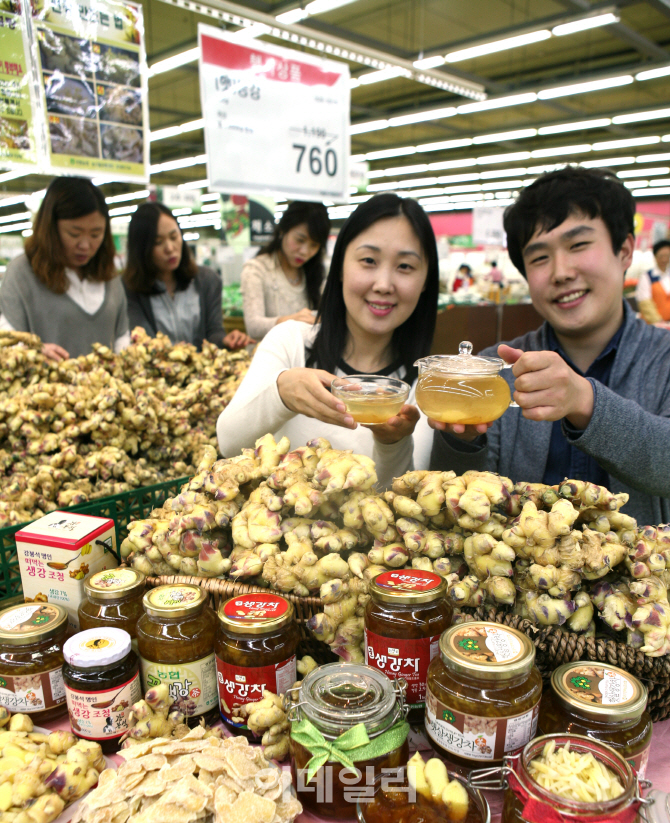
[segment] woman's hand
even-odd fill
[[[301,414],[328,423],[352,429],[356,429],[356,424],[351,415],[347,414],[345,405],[327,390],[336,376],[323,370],[308,368],[294,368],[282,372],[277,379],[277,387],[282,401],[287,408],[297,414]]]
[[[64,348],[56,344],[50,343],[45,343],[43,346],[42,352],[46,358],[58,362],[69,359],[70,355]]]
[[[441,431],[447,431],[458,438],[467,442],[475,439],[479,436],[486,433],[493,424],[493,422],[474,425],[449,424],[428,418],[428,423],[431,428]]]
[[[252,344],[256,344],[256,341],[240,330],[235,329],[230,332],[224,337],[223,342],[224,347],[232,351],[238,350]]]
[[[417,408],[412,405],[404,405],[396,416],[392,417],[383,424],[379,424],[366,426],[371,431],[378,442],[386,444],[393,444],[412,434],[420,418],[420,414]]]
[[[311,325],[315,324],[315,314],[311,309],[303,308],[299,312],[289,315],[278,317],[275,324],[276,325],[289,320],[294,320],[307,323]]]

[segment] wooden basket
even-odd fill
[[[278,592],[259,586],[217,578],[203,578],[195,576],[166,576],[148,577],[146,583],[149,588],[170,584],[183,584],[196,585],[208,592],[211,606],[216,612],[222,603],[232,597],[255,592],[277,594]],[[308,631],[306,624],[310,617],[323,610],[323,601],[318,597],[303,597],[292,594],[280,594],[293,604],[301,638],[298,650],[298,658],[310,654],[319,665],[334,662],[338,662],[339,658],[334,654],[328,645],[318,640]]]
[[[532,639],[536,649],[536,663],[545,681],[549,678],[553,670],[565,663],[583,660],[595,661],[618,666],[645,682],[649,693],[648,709],[653,721],[661,721],[670,715],[670,656],[658,657],[649,657],[627,645],[607,637],[587,637],[566,631],[558,626],[539,626],[517,615],[487,607],[479,607],[473,610],[463,609],[464,613],[475,620],[501,623],[517,629]]]

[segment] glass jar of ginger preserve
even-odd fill
[[[543,694],[538,725],[540,734],[568,733],[586,736],[609,745],[633,767],[640,778],[645,777],[652,737],[653,723],[647,710],[647,688],[634,676],[617,667],[608,664],[586,661],[567,663],[554,670],[551,677],[551,688]]]
[[[218,614],[219,622],[216,637],[216,662],[220,711],[223,722],[236,733],[251,736],[241,709],[246,705],[261,700],[265,689],[277,695],[286,693],[296,681],[296,652],[300,637],[292,603],[279,595],[262,593],[252,593],[231,598],[220,607]]]
[[[441,755],[457,771],[465,773],[479,765],[499,765],[505,756],[520,750],[535,736],[542,690],[542,677],[534,664],[536,648],[528,637],[515,629],[495,623],[478,621],[459,624],[446,630],[440,639],[440,654],[431,663],[428,670],[425,723],[427,734]]]
[[[370,598],[365,609],[365,664],[384,672],[391,679],[403,677],[407,684],[405,700],[409,709],[408,722],[423,726],[428,665],[438,655],[440,635],[450,626],[453,608],[445,598],[446,580],[436,573],[422,570],[404,569],[384,572],[375,577],[369,588]]]
[[[145,589],[145,575],[140,571],[130,568],[121,567],[93,573],[84,580],[84,587],[86,597],[78,607],[78,616],[81,630],[108,627],[121,629],[129,633],[133,641],[133,648],[137,653],[137,644],[136,637],[138,620],[144,613],[142,601]]]

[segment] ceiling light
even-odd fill
[[[404,77],[411,77],[411,73],[407,70],[398,66],[395,66],[383,69],[378,71],[370,72],[359,76],[357,79],[360,85],[367,85],[403,76]]]
[[[435,68],[445,63],[445,59],[442,55],[437,55],[432,57],[420,59],[421,60],[414,61],[413,65],[417,68],[422,70],[426,70],[430,69]]]
[[[481,186],[482,191],[492,191],[509,190],[510,187],[520,187],[523,185],[523,181],[519,180],[506,180],[496,183],[488,183]]]
[[[538,92],[537,97],[542,100],[553,99],[558,97],[565,96],[627,85],[633,82],[633,78],[630,74],[616,77],[574,84],[542,90]]]
[[[670,173],[670,167],[658,167],[654,168],[645,168],[643,172],[646,176],[657,175],[664,175]],[[623,179],[639,176],[640,170],[632,169],[634,170],[622,171],[618,172],[617,176]]]
[[[155,63],[148,68],[148,76],[152,77],[158,74],[166,72],[198,60],[200,53],[199,47],[195,47]]]
[[[198,119],[174,126],[168,127],[150,132],[150,142],[165,139],[189,132],[204,128],[204,121],[203,117]]]
[[[388,168],[383,170],[383,176],[390,176],[396,174],[408,174],[419,173],[427,171],[430,167],[426,164],[419,164],[410,166],[394,167]]]
[[[0,218],[0,223],[8,223],[20,221],[24,221],[32,217],[31,211],[17,213]]]
[[[201,206],[201,210],[203,213],[219,211],[220,209],[220,205],[218,202],[211,204]]]
[[[220,193],[208,193],[206,194],[201,194],[200,197],[201,202],[219,201]]]
[[[658,153],[660,154],[643,155],[635,158],[635,162],[640,163],[670,161],[670,153]]]
[[[388,127],[395,127],[432,120],[437,120],[453,116],[457,113],[456,108],[452,106],[439,109],[416,113],[390,118],[388,121]]]
[[[647,120],[656,119],[670,118],[670,108],[665,108],[665,109],[627,114],[619,115],[612,118],[612,122],[616,124],[623,124],[637,122],[643,122]]]
[[[399,193],[402,197],[406,194],[411,197],[425,196],[442,194],[445,190],[441,188],[426,188],[424,189],[419,189],[406,192]]]
[[[446,150],[454,148],[466,147],[472,145],[472,139],[467,138],[436,142],[418,145],[415,150],[418,152],[428,152]]]
[[[203,180],[195,181],[191,181],[183,184],[179,184],[176,188],[186,190],[207,188],[209,186],[209,182],[208,178]]]
[[[505,132],[494,134],[481,135],[473,138],[472,143],[477,144],[499,142],[507,140],[519,139],[536,136],[537,134],[537,130],[533,128],[529,129],[522,129],[514,131]]]
[[[201,155],[178,159],[150,166],[150,175],[182,168],[187,168],[195,165],[204,164],[207,162],[207,157],[206,153]]]
[[[588,144],[579,144],[581,145],[576,145],[535,150],[531,152],[531,156],[535,159],[536,158],[559,156],[569,154],[583,153],[591,151],[591,146]]]
[[[379,120],[375,121],[370,121],[363,123],[351,125],[350,130],[350,135],[360,134],[387,128],[389,124],[389,120]],[[355,162],[354,157],[364,157],[364,155],[353,156],[349,158]]]
[[[670,142],[670,134],[666,135],[664,135],[661,139],[662,142]]]
[[[32,223],[28,222],[24,222],[0,227],[0,233],[5,233],[17,231],[32,230]]]
[[[670,75],[670,65],[640,72],[635,75],[635,80],[642,81],[653,79]]]
[[[482,172],[479,174],[479,178],[484,179],[496,178],[508,176],[515,176],[527,174],[527,169],[520,167],[502,170],[497,170]]]
[[[137,210],[138,206],[134,205],[135,206],[129,206],[117,208],[109,210],[109,216],[114,217],[124,215],[128,215],[133,213]]]
[[[620,18],[617,14],[610,13],[603,14],[584,18],[556,26],[552,30],[552,34],[556,36],[562,36],[578,32],[619,22]]]
[[[631,157],[623,157],[621,158],[613,158],[594,160],[584,161],[580,162],[580,165],[588,168],[605,167],[621,165],[629,165],[635,163],[635,158]]]
[[[122,194],[106,198],[105,201],[108,204],[132,201],[136,199],[146,199],[150,194],[150,190],[142,190],[124,194]]]
[[[177,217],[184,216],[192,214],[192,209],[187,207],[186,208],[172,209],[172,216]]]
[[[251,25],[243,27],[243,28],[233,34],[236,40],[240,40],[253,39],[260,36],[268,34],[272,31],[271,27],[262,23],[252,23]]]
[[[659,179],[648,181],[650,186],[652,187],[661,186],[666,186],[670,183],[670,179],[668,179],[662,178],[664,179]]]
[[[19,195],[19,196],[4,198],[0,197],[0,208],[8,207],[25,203],[27,195]]]
[[[475,158],[465,158],[460,160],[444,161],[433,163],[428,165],[428,170],[431,171],[443,170],[455,168],[460,168],[474,166],[477,162]]]
[[[299,22],[308,16],[308,13],[305,9],[297,8],[277,15],[275,19],[279,22],[288,25]]]
[[[353,0],[313,0],[313,2],[308,3],[305,8],[308,15],[314,15],[328,12],[335,9],[353,2]]]
[[[23,237],[27,237],[32,236],[33,232],[32,229],[25,229],[27,230],[23,230],[21,233]]]
[[[183,234],[183,240],[186,242],[195,241],[199,239],[200,235],[199,233],[195,232],[188,232]]]
[[[531,158],[531,153],[527,151],[518,152],[503,154],[480,157],[476,159],[476,164],[492,164],[504,162],[513,162],[519,160],[525,160]]]
[[[457,107],[458,114],[464,114],[490,110],[498,108],[505,107],[533,102],[537,99],[538,95],[532,92],[519,94],[498,98],[489,99],[469,104],[465,104]]]
[[[627,180],[623,182],[625,187],[635,189],[635,188],[648,187],[649,185],[649,181],[643,180]]]
[[[546,135],[559,134],[574,131],[605,127],[611,125],[612,120],[608,118],[601,118],[592,120],[582,121],[574,123],[560,124],[552,126],[541,127],[537,130],[539,135]]]
[[[406,146],[393,149],[382,150],[370,152],[366,154],[366,160],[373,160],[413,154],[418,150],[413,146]]]
[[[0,175],[0,183],[6,182],[26,176],[32,173],[31,171],[9,171]]]
[[[483,44],[449,53],[445,57],[446,62],[452,63],[509,49],[514,48],[545,40],[551,37],[551,31],[544,29],[528,33]]]
[[[594,151],[609,150],[614,150],[628,147],[658,144],[661,140],[660,136],[650,136],[648,137],[634,138],[594,143],[593,148]]]
[[[635,197],[651,196],[655,196],[670,195],[670,187],[665,188],[651,189],[641,189],[633,190],[632,195]]]

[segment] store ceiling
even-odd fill
[[[476,101],[402,76],[351,88],[351,111],[353,156],[398,149],[396,156],[369,158],[373,188],[394,187],[398,182],[421,198],[465,198],[475,185],[484,186],[475,197],[506,199],[505,188],[515,191],[544,165],[568,162],[617,163],[626,178],[657,183],[659,195],[670,180],[670,138],[670,0],[642,0],[638,2],[590,3],[586,0],[354,0],[332,11],[306,16],[298,25],[324,38],[339,38],[367,50],[385,52],[391,62],[414,63],[504,39],[552,29],[593,15],[614,14],[620,22],[568,34],[540,34],[536,42],[433,67],[433,75],[447,74],[487,93],[483,111],[458,110]],[[217,23],[212,17],[188,10],[189,0],[143,0],[149,66],[197,45],[197,22]],[[153,76],[149,82],[150,124],[153,132],[201,118],[197,64],[193,62]],[[155,165],[205,152],[202,128],[151,143],[151,163]],[[297,0],[245,0],[236,5],[257,20],[259,13],[273,17],[301,7]],[[151,183],[177,184],[205,178],[205,165],[152,174]],[[368,131],[366,124],[410,115],[432,117],[426,121]],[[556,94],[548,90],[588,82],[623,85],[586,92]],[[349,63],[352,77],[360,81],[372,70],[358,62]],[[516,104],[488,109],[492,100],[524,94]],[[6,190],[25,190],[31,187],[31,178],[6,183]],[[595,120],[604,121],[594,127],[569,130],[566,124]],[[230,11],[227,0],[207,0],[202,4]],[[632,123],[626,115],[667,109],[660,117],[644,114]],[[668,74],[647,80],[645,73],[666,67]],[[265,34],[261,39],[286,46],[292,44]],[[130,188],[119,184],[106,188],[111,195]],[[425,148],[425,144],[462,141],[451,146]],[[433,115],[423,113],[453,108],[457,111]],[[218,24],[233,31],[239,28],[219,20]]]

